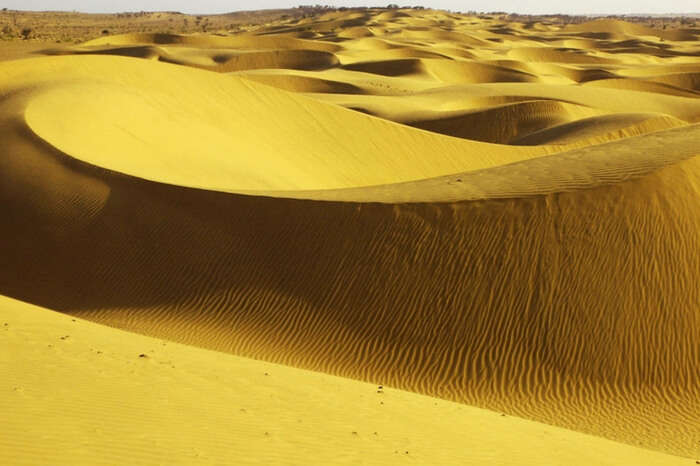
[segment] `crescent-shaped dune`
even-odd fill
[[[558,48],[561,42],[584,47],[610,38],[575,39],[580,33],[649,37],[646,27],[611,22],[544,28],[437,12],[371,10],[365,14],[342,12],[276,24],[238,36],[143,34],[110,37],[45,53],[50,56],[0,63],[0,258],[0,337],[18,356],[0,351],[0,386],[11,395],[0,402],[11,421],[0,428],[0,462],[20,456],[25,463],[84,461],[100,450],[105,462],[119,462],[156,444],[172,463],[231,461],[302,464],[311,456],[324,463],[388,464],[401,455],[423,464],[684,464],[700,454],[700,107],[696,72],[683,61],[693,30],[659,34],[667,41],[679,41],[673,58],[648,57],[649,67],[603,48],[574,52]],[[21,453],[23,437],[60,429],[65,415],[68,439],[91,433],[83,448],[48,450],[59,441],[49,435],[34,451]],[[380,57],[383,50],[421,50],[433,43],[475,52],[464,57]],[[99,428],[117,432],[123,447],[115,450]],[[43,396],[36,391],[40,380],[56,389]],[[50,413],[39,424],[27,419],[36,411]],[[551,45],[526,39],[528,33],[550,38]],[[514,41],[522,35],[523,48],[491,39]],[[235,434],[234,453],[221,447]],[[290,29],[315,40],[286,37]],[[102,428],[89,419],[108,419]],[[203,418],[222,427],[210,430]]]

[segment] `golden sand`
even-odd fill
[[[1,408],[12,420],[0,427],[0,462],[35,464],[191,463],[504,464],[688,464],[700,455],[700,77],[698,29],[658,29],[609,19],[578,25],[516,23],[430,11],[368,10],[276,21],[251,32],[229,35],[127,34],[43,51],[44,56],[0,63],[0,203],[3,215],[0,250],[0,343],[10,351],[0,352]]]
[[[0,352],[0,387],[5,395],[0,400],[4,420],[0,427],[0,463],[5,464],[300,464],[492,464],[649,465],[668,466],[689,464],[688,460],[494,412],[390,388],[200,349],[116,330],[2,297],[0,303],[0,344],[12,348],[14,353]]]

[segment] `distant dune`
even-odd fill
[[[74,457],[87,464],[101,450],[107,463],[130,457],[149,464],[145,449],[164,450],[173,463],[231,461],[303,464],[308,457],[325,463],[384,464],[410,460],[425,464],[685,464],[700,455],[700,98],[699,29],[663,29],[608,19],[567,26],[550,23],[527,24],[426,10],[363,10],[285,19],[236,35],[132,34],[102,37],[79,45],[48,48],[32,58],[0,63],[0,201],[4,220],[0,238],[0,326],[0,336],[17,357],[0,359],[0,385],[12,395],[0,402],[13,421],[0,431],[0,461],[65,463]],[[41,432],[69,426],[67,439],[86,439],[83,449],[61,451],[58,440]],[[123,444],[121,452],[110,448],[92,417],[105,418]],[[33,454],[22,450],[27,438],[41,446]],[[235,435],[237,453],[220,448]],[[38,410],[47,413],[41,424],[32,422]]]

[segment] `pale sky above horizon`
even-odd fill
[[[531,14],[561,13],[566,14],[619,14],[642,13],[658,14],[667,13],[700,13],[700,6],[697,0],[588,0],[573,2],[558,0],[422,0],[381,0],[329,0],[323,1],[293,0],[106,0],[0,0],[0,8],[23,10],[79,11],[84,12],[165,11],[179,11],[185,13],[222,13],[243,10],[253,10],[275,8],[288,8],[303,4],[322,4],[336,6],[383,6],[389,3],[396,3],[400,5],[421,5],[427,7],[457,11],[501,11]]]

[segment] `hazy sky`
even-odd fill
[[[457,11],[502,11],[524,13],[565,13],[569,14],[634,13],[697,13],[700,9],[700,3],[696,0],[580,0],[576,1],[556,0],[409,0],[402,1],[390,0],[383,1],[371,0],[304,0],[300,1],[296,0],[0,0],[0,8],[31,10],[76,10],[86,12],[159,11],[180,11],[186,13],[220,13],[241,10],[250,10],[270,8],[287,8],[302,4],[324,4],[336,6],[370,6],[397,3],[401,5],[417,5]]]

